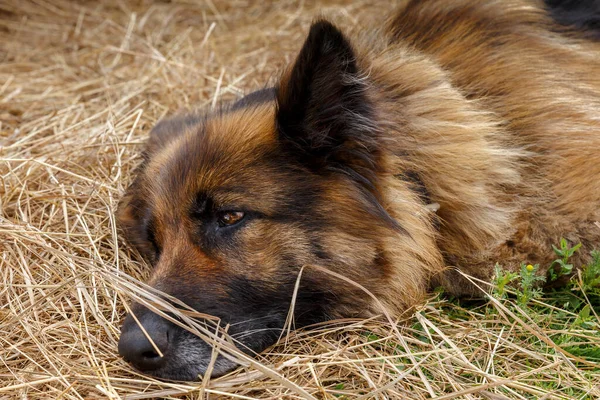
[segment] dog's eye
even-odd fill
[[[218,214],[218,223],[220,227],[232,226],[242,221],[245,216],[245,213],[241,211],[225,211],[227,212],[222,212]]]

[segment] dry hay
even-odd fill
[[[116,355],[119,327],[131,297],[161,305],[161,301],[141,284],[148,270],[120,242],[112,215],[119,197],[130,180],[148,130],[164,115],[185,108],[210,107],[274,80],[282,65],[292,58],[311,19],[320,13],[332,15],[349,27],[391,10],[391,1],[370,0],[313,2],[233,0],[154,2],[71,2],[64,0],[2,0],[0,10],[0,398],[130,398],[171,397],[189,393],[192,398],[217,397],[254,398],[453,398],[476,399],[571,398],[567,389],[573,387],[593,398],[600,397],[596,370],[561,352],[535,323],[495,302],[495,318],[478,309],[462,310],[464,318],[449,317],[443,301],[431,302],[416,313],[400,333],[393,323],[377,321],[343,321],[292,334],[256,361],[245,359],[246,367],[222,378],[191,383],[165,383],[136,373]],[[226,349],[232,346],[206,326],[188,320],[190,328]],[[557,382],[552,391],[540,389],[540,381]]]

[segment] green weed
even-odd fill
[[[573,247],[570,247],[565,239],[561,238],[559,245],[560,249],[553,245],[552,247],[554,251],[560,258],[555,260],[551,265],[551,268],[549,269],[550,281],[555,281],[562,276],[572,274],[573,265],[569,263],[569,260],[577,250],[581,247],[581,242]]]
[[[549,274],[550,283],[566,275],[571,275],[571,279],[561,288],[544,293],[540,286],[547,279],[539,273],[540,265],[522,264],[518,273],[503,270],[499,265],[495,265],[495,272],[493,296],[504,301],[505,305],[513,309],[517,308],[539,326],[545,326],[552,333],[548,337],[562,349],[576,357],[592,362],[600,362],[600,348],[598,344],[600,337],[600,322],[598,316],[600,309],[600,251],[595,250],[591,252],[592,260],[588,265],[580,265],[576,273],[570,258],[581,248],[580,244],[570,247],[565,239],[561,239],[559,247],[553,246],[554,251],[559,257],[550,266]]]

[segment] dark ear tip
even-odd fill
[[[325,19],[316,19],[312,24],[310,28],[308,37],[315,39],[321,39],[327,38],[334,39],[338,41],[345,40],[344,36],[340,29],[335,25],[331,22]]]
[[[333,23],[328,20],[323,18],[320,18],[313,21],[310,30],[321,31],[319,30],[339,31],[339,30]]]

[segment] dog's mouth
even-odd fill
[[[150,364],[146,363],[142,363],[138,360],[134,360],[123,357],[137,372],[155,377],[160,379],[182,381],[192,381],[200,379],[206,374],[213,357],[216,357],[210,370],[211,377],[215,378],[226,374],[232,371],[240,365],[219,354],[214,355],[211,346],[207,344],[200,339],[190,334],[190,337],[177,343],[180,348],[173,353],[159,357],[161,361]]]
[[[119,353],[136,371],[162,379],[190,381],[196,380],[206,374],[212,361],[211,376],[216,377],[221,376],[236,368],[238,364],[223,356],[214,352],[212,346],[193,334],[175,326],[170,326],[166,332],[152,330],[145,328],[153,343],[150,342],[139,326],[129,327],[125,323],[118,347]]]
[[[123,324],[118,345],[119,354],[138,372],[162,379],[186,381],[192,381],[203,377],[209,369],[211,377],[219,377],[233,370],[240,365],[231,358],[227,357],[214,350],[213,346],[194,334],[151,312],[144,312],[135,319],[129,314]],[[236,329],[229,334],[238,351],[254,356],[259,352],[276,342],[281,330],[262,326],[251,327],[246,324],[232,324]]]

